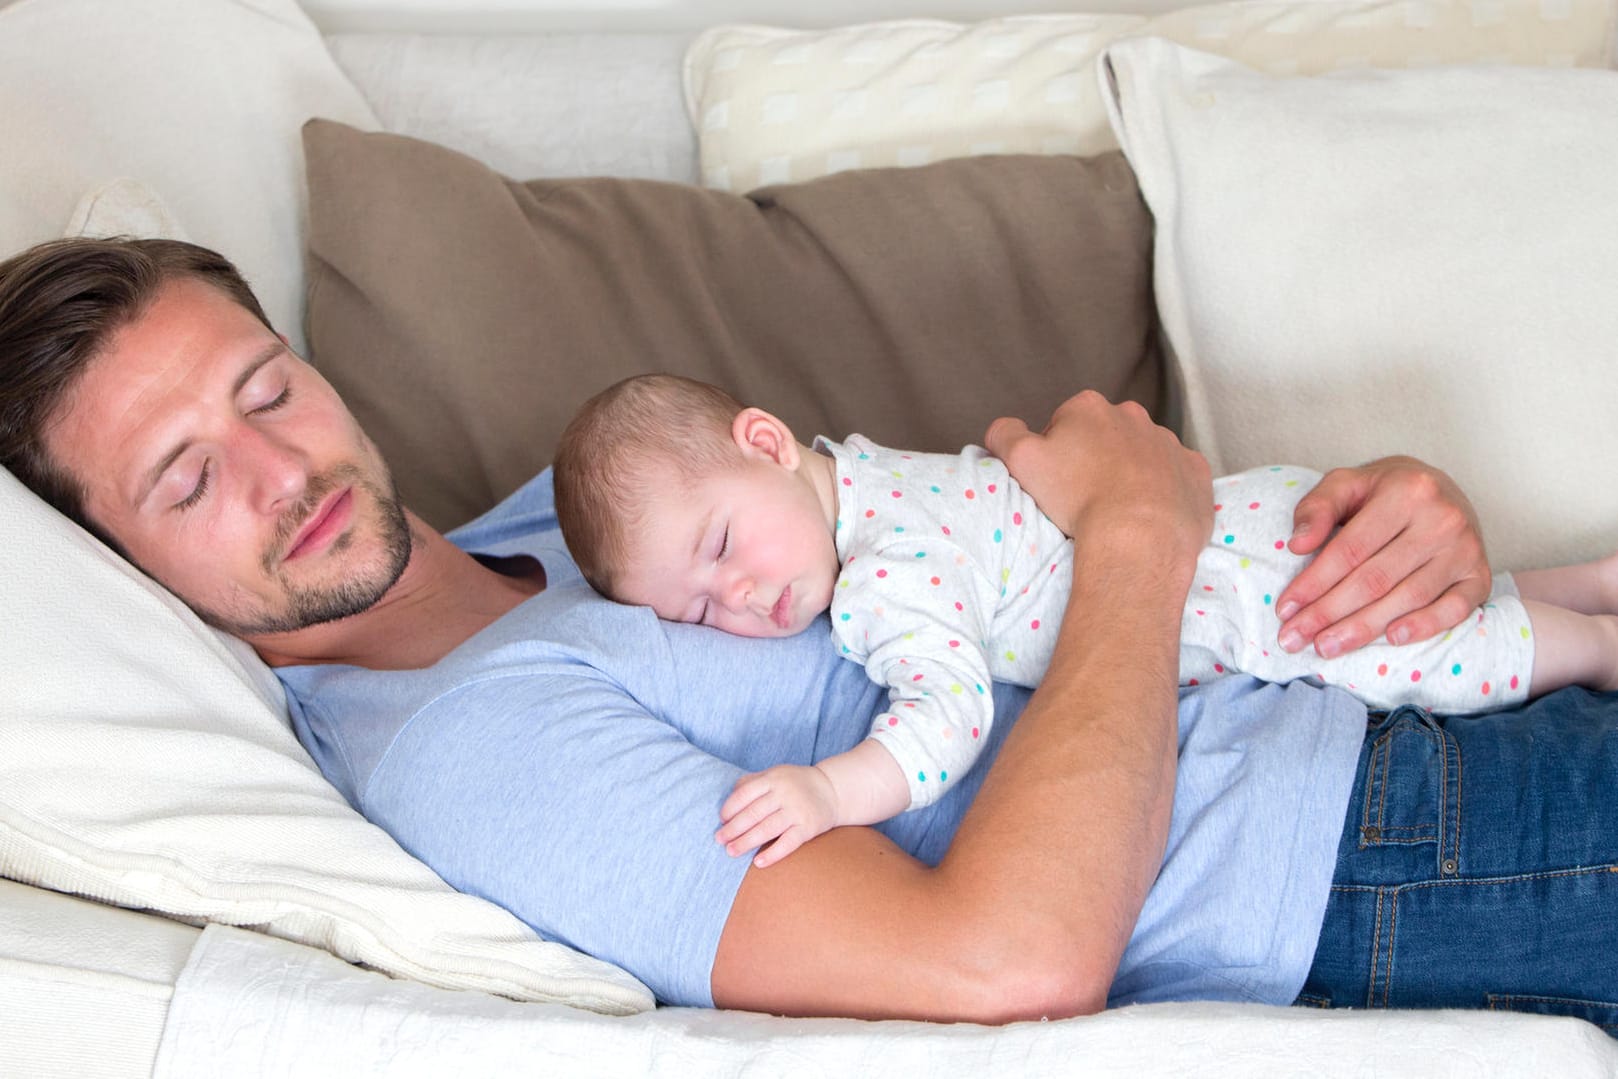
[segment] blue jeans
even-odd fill
[[[1466,718],[1442,718],[1410,706],[1372,716],[1358,765],[1321,938],[1299,1004],[1331,1007],[1480,1008],[1579,1016],[1618,1038],[1618,697],[1569,688],[1512,711]]]

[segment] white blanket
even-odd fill
[[[1618,1075],[1618,1042],[1578,1020],[1466,1012],[1337,1012],[1222,1004],[1137,1006],[1082,1019],[991,1028],[965,1024],[786,1019],[752,1013],[678,1008],[610,1018],[560,1005],[522,1004],[473,991],[450,992],[352,967],[325,952],[231,927],[212,924],[201,934],[175,989],[154,1075],[159,1079],[214,1079],[218,1076],[420,1076],[517,1074],[624,1076],[924,1074],[1051,1076],[1294,1076],[1465,1077],[1541,1075],[1570,1079]]]

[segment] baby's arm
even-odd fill
[[[868,738],[849,751],[829,757],[812,766],[780,765],[742,777],[720,810],[723,824],[715,836],[732,856],[768,844],[754,859],[754,865],[763,868],[786,857],[808,840],[836,826],[877,824],[905,810],[910,805],[910,791],[897,762],[880,743]]]

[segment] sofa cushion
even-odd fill
[[[125,177],[146,186],[184,222],[190,239],[227,253],[247,275],[272,322],[301,350],[303,342],[303,249],[304,205],[299,124],[316,114],[367,127],[377,123],[370,107],[330,57],[320,34],[294,0],[36,0],[0,8],[0,258],[63,234],[78,198],[91,188]]]
[[[1618,540],[1618,487],[1601,479],[1618,452],[1613,406],[1618,400],[1618,211],[1613,172],[1618,156],[1618,72],[1486,67],[1281,78],[1162,41],[1140,39],[1111,48],[1115,123],[1157,220],[1157,298],[1185,392],[1187,438],[1222,472],[1284,461],[1324,468],[1389,453],[1411,453],[1451,472],[1477,505],[1492,558],[1502,567],[1527,568],[1605,555]]]
[[[1109,43],[1126,37],[1159,36],[1277,73],[1312,74],[1347,67],[1409,67],[1467,63],[1605,67],[1612,57],[1615,5],[1609,0],[1229,0],[1156,14],[1047,14],[1011,16],[964,24],[928,19],[898,19],[812,31],[729,24],[705,31],[687,49],[684,66],[686,105],[699,139],[704,184],[742,192],[760,184],[800,181],[848,168],[911,165],[982,152],[1097,153],[1116,147],[1097,86],[1094,60]]]
[[[860,431],[888,444],[942,451],[975,441],[1000,413],[1042,422],[1059,400],[1086,387],[1136,399],[1165,416],[1150,289],[1150,223],[1123,158],[1007,157],[951,161],[924,169],[856,172],[740,196],[654,181],[611,179],[513,181],[458,153],[410,138],[313,120],[304,130],[310,193],[311,355],[389,458],[405,502],[436,526],[454,526],[486,509],[547,464],[562,427],[582,400],[620,378],[655,369],[706,379],[780,414],[802,438]]]

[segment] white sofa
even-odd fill
[[[345,808],[290,738],[275,685],[255,659],[202,628],[12,486],[0,489],[0,556],[19,617],[6,623],[0,680],[0,926],[0,1076],[478,1074],[809,1074],[911,1070],[1032,1074],[1618,1075],[1618,1042],[1580,1019],[1482,1012],[1326,1012],[1226,1003],[1158,1005],[1009,1028],[818,1020],[659,1007],[630,976],[546,943],[483,901],[457,895]],[[1126,33],[1189,34],[1234,56],[1259,47],[1298,70],[1364,66],[1363,42],[1397,24],[1436,35],[1400,64],[1518,64],[1518,76],[1474,68],[1457,86],[1414,82],[1394,96],[1407,124],[1368,141],[1353,167],[1365,201],[1320,195],[1319,156],[1356,127],[1307,95],[1237,81],[1207,93],[1224,69],[1122,51],[1109,82],[1089,67],[1074,92],[1115,127],[1033,121],[966,140],[964,151],[1094,152],[1120,133],[1158,223],[1158,299],[1188,432],[1223,469],[1297,454],[1305,432],[1327,464],[1407,448],[1446,465],[1475,490],[1496,555],[1521,566],[1598,553],[1618,534],[1618,502],[1558,484],[1570,461],[1612,459],[1601,405],[1618,385],[1602,343],[1618,338],[1618,203],[1604,193],[1618,138],[1598,117],[1557,141],[1562,156],[1516,155],[1534,101],[1613,100],[1614,5],[1593,0],[1480,1],[1467,7],[1467,32],[1437,36],[1451,4],[1315,4],[1311,23],[1259,33],[1252,24],[1311,6],[1201,10],[1176,22],[1148,23],[1156,7],[1117,3],[1084,31],[1089,48]],[[171,232],[221,248],[242,262],[276,320],[302,344],[305,202],[297,126],[314,114],[455,147],[513,178],[598,174],[712,183],[799,179],[919,144],[903,130],[796,162],[769,148],[766,124],[716,123],[712,86],[781,66],[780,35],[751,31],[694,42],[702,28],[741,19],[810,28],[935,12],[933,5],[670,4],[593,6],[514,0],[470,10],[452,0],[308,2],[312,23],[288,0],[18,0],[0,9],[0,255],[73,230]],[[1493,92],[1513,106],[1480,122],[1500,136],[1498,169],[1436,101]],[[1404,214],[1459,206],[1460,224],[1444,246],[1387,254]],[[1237,117],[1214,139],[1197,118],[1246,92],[1278,103],[1262,121]],[[329,860],[264,870],[251,853],[280,849],[300,827]],[[1551,22],[1545,83],[1523,78],[1538,42],[1518,22],[1528,10]],[[995,43],[920,23],[909,28],[981,59]],[[1511,454],[1473,434],[1478,416],[1532,444]],[[1009,5],[986,0],[944,12],[959,21],[995,18]],[[734,102],[751,93],[766,118],[777,86],[726,84]],[[1442,270],[1459,300],[1421,289]],[[1586,84],[1555,68],[1607,66]],[[1566,511],[1563,528],[1530,528],[1550,511]],[[1412,145],[1458,172],[1426,171]],[[801,134],[843,136],[822,116]],[[1182,90],[1153,99],[1169,67]],[[1266,298],[1298,290],[1283,317]],[[1310,419],[1288,415],[1306,386]],[[1313,166],[1281,151],[1306,144]],[[1367,280],[1393,260],[1394,281]],[[1389,294],[1423,306],[1387,309]]]

